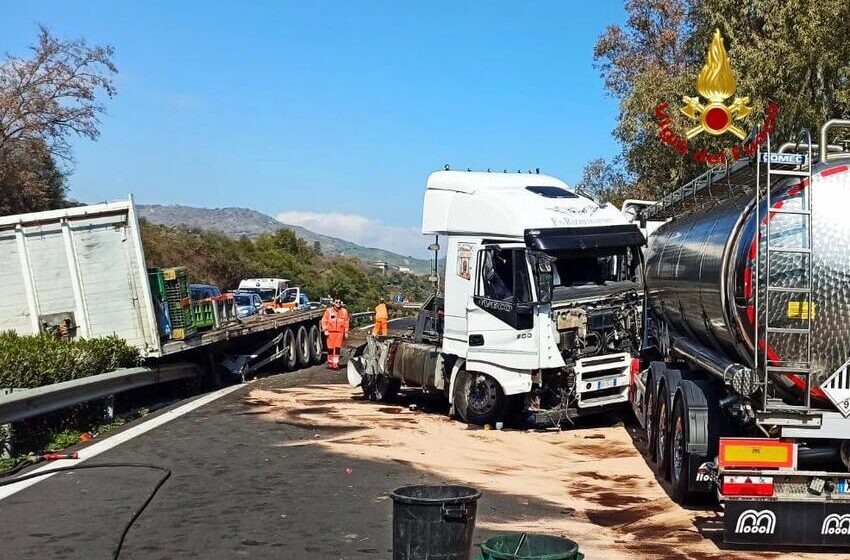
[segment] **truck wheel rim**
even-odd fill
[[[659,463],[662,461],[666,447],[667,431],[665,419],[666,415],[666,403],[662,403],[659,408],[657,432],[657,452]]]
[[[654,417],[654,400],[651,395],[651,393],[647,393],[646,418],[646,424],[647,440],[650,446],[652,445],[655,440]]]
[[[682,421],[681,417],[677,417],[673,437],[673,470],[672,475],[674,479],[679,479],[684,460],[684,438]]]
[[[480,414],[486,414],[490,412],[495,408],[498,397],[498,389],[494,380],[485,376],[477,376],[473,381],[470,387],[468,400],[471,408],[476,412]]]

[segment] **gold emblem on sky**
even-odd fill
[[[685,106],[681,108],[681,113],[700,123],[686,132],[688,140],[703,132],[718,136],[728,131],[743,140],[746,135],[745,131],[733,122],[743,118],[750,114],[749,97],[736,97],[729,106],[724,102],[735,93],[736,82],[720,31],[716,29],[713,35],[706,61],[697,80],[697,92],[708,101],[703,105],[698,97],[683,96]]]

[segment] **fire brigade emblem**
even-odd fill
[[[689,139],[703,132],[718,136],[728,131],[743,140],[746,135],[745,131],[733,122],[748,116],[751,111],[749,97],[736,97],[729,106],[724,102],[735,93],[736,82],[720,31],[715,29],[705,63],[696,82],[698,94],[707,100],[706,104],[701,103],[700,98],[684,96],[683,101],[686,105],[680,109],[682,113],[699,124],[688,130],[685,135]]]

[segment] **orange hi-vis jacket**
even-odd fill
[[[333,349],[341,347],[344,339],[344,335],[348,333],[350,321],[348,311],[344,308],[337,309],[332,306],[326,309],[321,321],[321,330],[328,332],[327,341],[327,347]]]
[[[388,318],[388,313],[387,306],[383,303],[379,303],[375,308],[375,321],[387,321],[389,317]]]

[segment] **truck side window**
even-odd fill
[[[514,291],[517,303],[528,303],[532,301],[532,297],[527,259],[524,250],[512,250],[514,269]]]
[[[483,251],[482,260],[480,271],[481,286],[480,295],[490,299],[508,301],[513,297],[513,251],[489,248]]]

